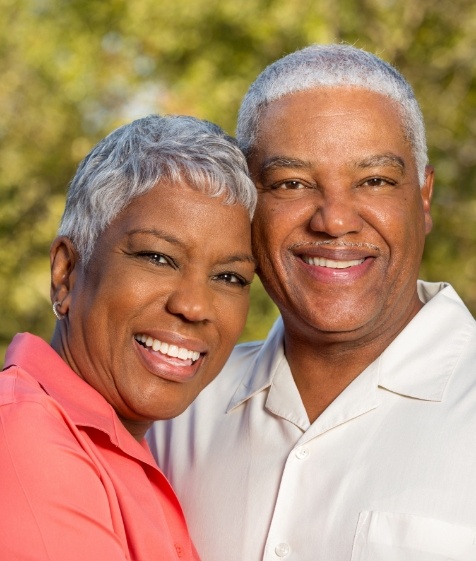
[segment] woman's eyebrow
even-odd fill
[[[184,247],[187,245],[176,237],[171,235],[167,232],[153,228],[139,228],[127,232],[127,236],[131,237],[138,234],[141,235],[150,235],[173,244]],[[256,261],[252,254],[244,252],[243,253],[231,254],[223,259],[220,263],[222,264],[238,262],[248,262],[255,266],[256,266]]]
[[[237,254],[233,254],[220,261],[220,264],[229,264],[239,262],[248,262],[252,264],[254,266],[256,266],[256,261],[254,257],[249,253],[239,253]]]
[[[138,229],[134,229],[127,232],[127,236],[131,237],[135,235],[149,235],[157,238],[163,240],[167,241],[173,244],[184,245],[179,239],[167,232],[158,229],[152,228],[140,228]]]

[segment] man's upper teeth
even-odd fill
[[[318,257],[303,256],[304,262],[311,265],[332,268],[341,269],[359,265],[364,262],[365,259],[360,259],[344,261],[343,260],[337,261],[335,260]]]
[[[200,352],[189,350],[185,348],[163,342],[146,335],[141,334],[134,337],[140,342],[156,351],[174,358],[179,358],[183,360],[190,360],[196,361],[200,356]]]

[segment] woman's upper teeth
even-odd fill
[[[338,261],[321,257],[312,257],[304,255],[303,257],[303,261],[310,265],[317,266],[332,268],[337,269],[341,269],[359,265],[364,262],[365,259],[347,260],[342,260]]]
[[[199,352],[190,350],[183,347],[179,347],[175,345],[166,343],[148,336],[140,334],[135,337],[137,341],[142,342],[146,347],[153,348],[151,349],[174,358],[179,358],[183,360],[189,360],[196,361],[200,356]]]

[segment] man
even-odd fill
[[[313,46],[276,61],[259,76],[242,102],[237,137],[246,155],[260,197],[252,231],[260,279],[282,313],[265,342],[239,345],[222,373],[183,415],[167,424],[157,424],[150,440],[160,463],[179,495],[199,552],[205,561],[429,561],[476,560],[476,323],[453,289],[447,284],[416,282],[426,236],[431,230],[430,206],[433,187],[433,169],[428,165],[423,120],[411,88],[395,69],[369,53],[344,45]]]

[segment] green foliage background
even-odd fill
[[[429,240],[420,276],[429,280],[449,280],[476,312],[476,146],[472,138],[476,132],[476,2],[467,0],[226,0],[0,0],[0,317],[0,355],[15,332],[29,330],[49,339],[53,324],[49,300],[49,247],[61,215],[66,187],[80,160],[99,139],[118,125],[150,112],[190,114],[215,121],[233,134],[239,102],[252,80],[269,62],[310,43],[344,41],[374,52],[397,66],[413,84],[426,118],[431,160],[436,169],[436,196],[433,208],[435,226]],[[252,294],[252,308],[243,339],[263,338],[277,313],[257,281]]]

